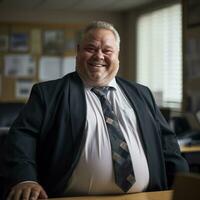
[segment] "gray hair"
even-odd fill
[[[104,29],[109,30],[113,33],[116,40],[117,46],[119,50],[120,48],[120,37],[118,32],[114,27],[113,25],[107,22],[103,21],[94,21],[92,22],[86,26],[84,30],[83,29],[83,34],[81,39],[83,39],[86,34],[91,30],[96,29]]]

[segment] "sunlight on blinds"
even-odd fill
[[[156,100],[162,102],[157,102],[160,106],[164,106],[173,107],[179,108],[182,101],[182,20],[181,5],[177,4],[172,6],[168,7],[146,14],[141,15],[138,19],[137,26],[137,82],[141,83],[148,86],[152,90],[155,95],[155,98],[157,98],[156,94],[159,94],[159,99],[161,98],[163,100]]]

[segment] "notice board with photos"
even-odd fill
[[[75,66],[76,46],[81,36],[81,31],[84,25],[85,24],[59,24],[15,23],[1,23],[0,24],[0,102],[25,102],[29,96],[32,87],[34,83],[44,81],[60,78],[66,74],[75,70]]]
[[[200,1],[198,0],[183,0],[183,56],[183,111],[195,113],[200,110]]]

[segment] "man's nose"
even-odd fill
[[[96,58],[100,59],[104,59],[104,57],[103,53],[101,49],[100,49],[96,51],[95,56]]]

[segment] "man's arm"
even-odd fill
[[[2,176],[5,181],[5,193],[10,194],[9,198],[11,198],[22,193],[28,195],[29,191],[36,188],[38,193],[38,191],[44,191],[39,184],[34,183],[20,183],[26,181],[37,181],[36,157],[36,153],[37,141],[40,134],[40,131],[43,119],[44,108],[41,91],[39,89],[37,85],[35,85],[32,90],[31,95],[27,103],[23,108],[19,115],[13,124],[9,132],[6,140],[4,149],[5,153],[3,157],[2,163],[3,163],[1,172]],[[9,193],[11,186],[13,186],[11,192]],[[32,188],[31,190],[26,188]]]
[[[187,172],[189,171],[189,167],[187,162],[182,156],[180,150],[180,148],[177,141],[176,135],[171,129],[169,125],[161,113],[155,102],[151,92],[150,93],[154,105],[155,113],[155,117],[159,127],[161,137],[164,156],[165,162],[166,170],[168,185],[170,187],[172,186],[176,173],[181,172]]]
[[[168,186],[171,187],[173,183],[176,173],[181,172],[187,172],[189,171],[189,167],[187,161],[182,157],[175,133],[174,132],[170,130],[170,128],[161,122],[160,125],[161,132],[162,136],[163,149],[165,161],[166,171],[168,183]]]

